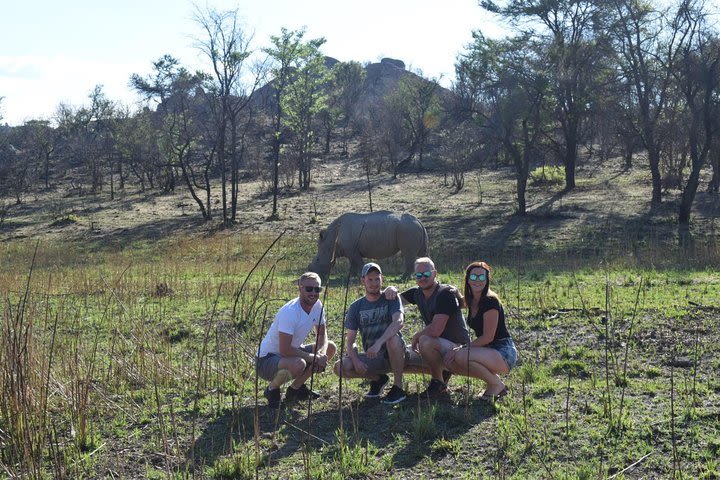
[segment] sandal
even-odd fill
[[[500,392],[494,395],[489,394],[485,393],[479,397],[480,400],[491,403],[494,403],[500,400],[509,394],[509,390],[506,385]]]

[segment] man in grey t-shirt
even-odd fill
[[[394,385],[382,401],[384,403],[393,404],[401,402],[406,396],[403,387],[402,378],[405,359],[405,345],[400,332],[403,321],[403,311],[399,297],[389,301],[381,294],[382,274],[380,267],[375,263],[368,263],[362,268],[361,279],[366,295],[352,303],[347,312],[345,321],[347,353],[344,358],[337,362],[334,367],[335,374],[350,378],[366,378],[370,380],[370,390],[366,393],[365,397],[378,397],[389,380],[388,372],[393,371]],[[358,353],[355,342],[358,330],[361,335],[364,353]]]

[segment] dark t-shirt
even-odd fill
[[[359,331],[361,335],[363,348],[366,351],[383,335],[392,322],[393,315],[397,312],[403,311],[399,298],[393,301],[386,300],[382,295],[378,300],[373,302],[364,297],[359,298],[350,305],[346,314],[345,327],[349,330]],[[384,344],[380,351],[382,353],[385,349]],[[398,331],[398,335],[402,338],[401,334]]]
[[[435,314],[444,314],[449,316],[444,331],[439,336],[457,344],[464,344],[469,343],[470,339],[468,327],[457,299],[451,290],[449,285],[439,284],[433,293],[430,298],[425,298],[422,291],[419,287],[414,287],[404,291],[401,295],[406,302],[417,305],[423,319],[424,324],[429,326]]]
[[[491,310],[498,310],[498,323],[494,338],[490,343],[492,343],[498,340],[510,337],[509,333],[506,326],[504,310],[500,301],[497,297],[491,296],[486,296],[480,300],[478,313],[469,319],[469,325],[475,332],[478,337],[482,337],[484,330],[484,314]]]

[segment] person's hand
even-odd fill
[[[419,340],[419,335],[416,333],[412,338],[411,345],[413,350],[417,352],[419,352],[418,346]]]
[[[379,346],[379,342],[377,342],[365,352],[368,358],[376,358],[380,350],[381,346],[380,344]]]
[[[449,370],[456,358],[458,351],[463,347],[456,347],[446,353],[443,359],[444,364]]]
[[[327,365],[327,357],[325,354],[317,353],[319,354],[315,354],[315,356],[313,366],[314,370],[316,373],[323,372],[325,369]]]
[[[389,286],[382,292],[386,299],[386,300],[391,301],[397,299],[399,291],[396,286]]]
[[[367,371],[367,365],[362,361],[358,359],[357,361],[353,361],[353,367],[356,373],[360,375],[364,375]]]

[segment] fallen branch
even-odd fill
[[[632,464],[628,466],[622,470],[607,478],[610,480],[630,470],[636,466],[643,461],[653,453],[652,451],[651,451]]]

